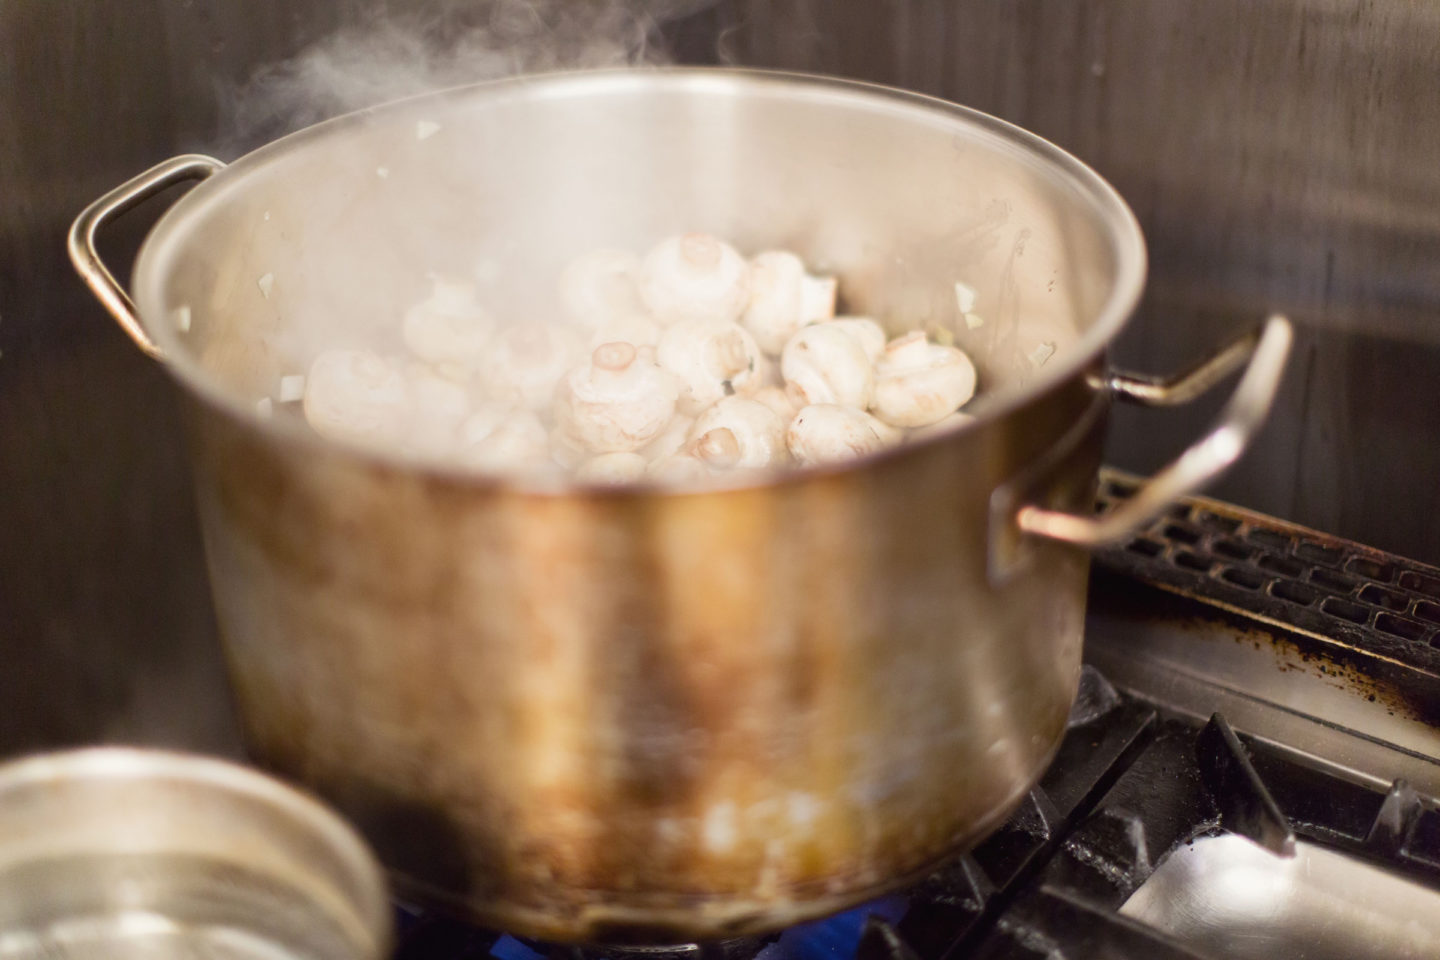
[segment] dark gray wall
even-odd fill
[[[698,11],[668,28],[680,57],[839,73],[922,89],[993,112],[1048,136],[1098,167],[1134,205],[1149,236],[1154,275],[1142,314],[1117,354],[1130,367],[1168,369],[1270,308],[1291,311],[1303,326],[1292,377],[1262,444],[1219,488],[1219,495],[1381,547],[1440,563],[1440,446],[1430,425],[1440,400],[1440,7],[1425,0],[1130,0],[922,2],[733,0]],[[0,5],[0,752],[105,739],[156,742],[224,751],[234,749],[171,388],[82,291],[63,256],[64,228],[84,203],[158,158],[228,140],[226,95],[260,64],[287,57],[339,26],[373,21],[385,4],[299,0],[12,0]],[[1177,449],[1215,407],[1118,416],[1111,461],[1146,470]],[[112,239],[121,261],[146,226],[139,214]]]
[[[1235,326],[1272,308],[1290,312],[1303,325],[1286,393],[1258,448],[1214,492],[1259,509],[1431,562],[1440,562],[1440,435],[1433,425],[1440,410],[1440,161],[1440,5],[1424,0],[1114,0],[833,4],[817,0],[738,2],[725,46],[739,62],[836,73],[923,90],[997,114],[1051,139],[1097,167],[1132,204],[1147,234],[1153,273],[1142,316],[1118,347],[1117,360],[1142,369],[1171,369]],[[1180,413],[1119,411],[1110,447],[1111,463],[1148,471],[1204,425],[1213,403]]]

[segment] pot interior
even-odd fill
[[[598,245],[643,249],[671,233],[700,230],[726,238],[747,255],[778,246],[798,252],[814,270],[839,275],[841,312],[874,316],[894,332],[916,328],[948,331],[980,370],[981,395],[969,409],[982,415],[1013,407],[1091,362],[1128,317],[1143,284],[1144,252],[1138,225],[1118,196],[1087,167],[1045,142],[985,115],[917,95],[819,78],[725,70],[683,69],[564,74],[456,89],[344,117],[290,136],[241,159],[179,202],[152,232],[137,263],[133,289],[144,321],[183,381],[247,417],[285,374],[303,373],[316,353],[334,345],[400,351],[399,317],[427,294],[430,272],[473,278],[490,310],[505,321],[542,324],[559,316],[555,281],[567,260]],[[974,290],[974,307],[963,315],[956,282]]]

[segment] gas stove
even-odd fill
[[[1051,767],[1008,822],[981,845],[914,887],[769,938],[645,948],[557,947],[478,928],[401,905],[397,960],[918,960],[974,958],[1028,960],[1178,960],[1182,958],[1412,958],[1440,956],[1440,698],[1440,570],[1210,500],[1182,502],[1131,541],[1098,555],[1091,586],[1084,674],[1066,736]],[[1131,478],[1107,472],[1096,507],[1109,510],[1135,492]]]

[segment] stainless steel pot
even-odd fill
[[[170,160],[99,200],[75,222],[70,249],[81,274],[143,350],[163,358],[190,400],[200,505],[219,620],[254,757],[318,791],[359,823],[392,869],[416,890],[506,929],[564,940],[714,937],[778,927],[848,905],[914,875],[987,834],[1037,779],[1060,739],[1079,672],[1088,549],[1122,536],[1235,460],[1272,401],[1291,338],[1281,318],[1181,377],[1164,382],[1104,372],[1104,349],[1131,315],[1144,283],[1144,247],[1136,221],[1108,184],[1057,148],[991,117],[915,94],[820,78],[726,70],[647,70],[549,76],[453,90],[342,118],[283,139],[228,166],[198,155]],[[389,323],[420,294],[425,270],[479,271],[502,311],[547,309],[534,295],[568,257],[596,244],[640,246],[687,228],[712,231],[750,250],[782,245],[841,277],[845,307],[903,327],[945,328],[977,359],[985,394],[968,429],[837,468],[796,472],[766,484],[686,495],[654,489],[527,488],[318,440],[293,415],[257,416],[255,402],[318,345]],[[1249,368],[1216,428],[1112,515],[1089,514],[1110,398],[1157,404],[1185,401],[1249,358]],[[136,264],[133,304],[96,257],[93,234],[113,214],[183,179],[204,179],[151,232]],[[962,317],[955,282],[975,288],[978,306]]]
[[[76,960],[99,957],[134,960],[164,957],[271,958],[275,960],[381,960],[390,954],[392,914],[380,866],[353,829],[312,799],[254,771],[211,758],[132,748],[102,747],[27,757],[0,765],[0,955],[9,960]]]

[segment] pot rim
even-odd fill
[[[934,96],[876,83],[801,72],[744,68],[683,66],[610,68],[551,72],[478,82],[420,94],[357,110],[303,128],[248,152],[193,189],[160,218],[145,239],[136,258],[132,282],[141,322],[162,350],[165,367],[186,389],[212,408],[275,439],[313,451],[340,453],[378,467],[421,473],[462,484],[530,494],[687,495],[779,485],[862,470],[874,464],[952,441],[1022,408],[1090,369],[1133,316],[1146,283],[1147,255],[1141,225],[1118,191],[1087,164],[1048,140],[993,115]],[[573,477],[515,478],[477,472],[458,463],[321,437],[289,417],[261,418],[253,405],[217,383],[180,339],[176,325],[156,320],[164,315],[161,279],[183,241],[184,228],[226,192],[240,188],[246,176],[278,156],[325,137],[388,115],[396,115],[486,92],[492,99],[548,99],[593,95],[658,85],[674,90],[739,94],[752,89],[807,89],[812,96],[830,97],[839,102],[884,103],[911,111],[917,120],[947,120],[978,133],[1076,191],[1104,222],[1117,266],[1111,289],[1090,327],[1033,381],[976,397],[976,420],[953,430],[915,442],[892,446],[842,463],[788,468],[780,472],[698,485],[668,486],[647,481],[614,486]]]

